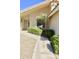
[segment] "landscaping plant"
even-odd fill
[[[55,54],[59,54],[59,35],[55,35],[50,38],[51,40],[51,45],[53,49],[53,51]]]
[[[37,35],[41,35],[42,34],[42,30],[40,28],[36,27],[29,27],[27,31],[30,33]]]
[[[41,36],[43,36],[49,39],[50,41],[50,39],[54,34],[55,36],[55,34],[54,30],[48,29],[46,29],[42,28],[42,32]]]
[[[48,19],[47,14],[42,14],[36,17],[37,19],[37,26],[39,26],[43,25],[44,29],[46,24],[46,23]]]

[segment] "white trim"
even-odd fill
[[[59,4],[56,8],[48,17],[50,17],[54,14],[59,10]]]

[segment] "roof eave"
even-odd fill
[[[58,11],[59,11],[59,4],[55,9],[56,10],[52,10],[54,11],[47,17],[50,18]]]
[[[49,0],[50,1],[45,1],[35,5],[28,8],[24,8],[26,9],[20,11],[20,13],[23,13],[33,9],[39,7],[41,5],[49,4],[51,1]]]

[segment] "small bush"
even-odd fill
[[[48,19],[47,14],[42,14],[36,17],[37,21],[37,26],[39,26],[43,25],[43,27],[45,27],[45,23],[46,23]]]
[[[29,29],[28,27],[28,32],[36,35],[41,35],[42,31],[40,28],[36,27],[30,27]]]
[[[48,38],[48,39],[55,34],[54,30],[48,29],[42,29],[42,34],[40,35]]]
[[[51,40],[51,45],[53,49],[53,51],[55,54],[59,54],[59,36],[57,35],[55,35],[50,38]]]

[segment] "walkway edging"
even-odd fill
[[[37,47],[39,43],[40,39],[38,39],[34,48],[33,52],[32,59],[36,59],[36,55]],[[40,36],[39,38],[41,38]]]

